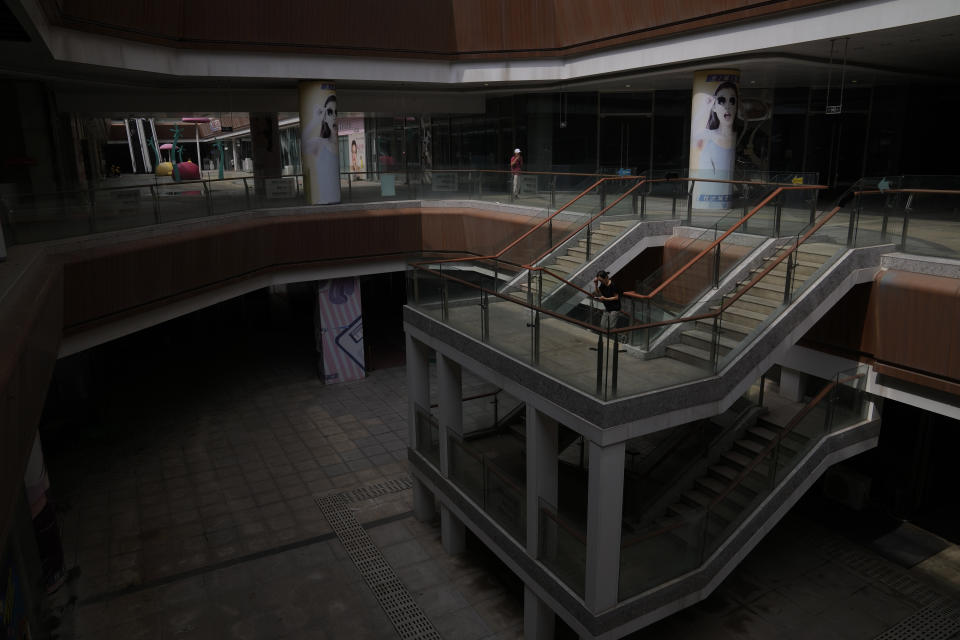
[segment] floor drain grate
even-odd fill
[[[935,602],[929,605],[877,636],[873,640],[949,640],[960,632],[960,603],[949,601],[940,598]]]
[[[317,503],[328,522],[391,622],[402,640],[440,640],[441,636],[413,599],[392,568],[346,505],[352,501],[347,495],[361,490],[357,490],[346,494],[335,494],[316,498]]]
[[[349,502],[358,502],[371,499],[385,495],[394,494],[412,487],[412,481],[408,475],[397,479],[388,480],[380,483],[369,485],[340,494]]]

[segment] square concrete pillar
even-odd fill
[[[445,506],[441,504],[441,539],[443,547],[448,554],[455,555],[465,552],[465,536],[466,530],[462,521]]]
[[[799,402],[803,400],[806,383],[806,374],[795,370],[782,367],[780,378],[780,395],[793,402]]]
[[[429,353],[429,348],[410,336],[406,334],[406,351],[405,355],[408,403],[408,447],[417,450],[416,431],[416,409],[418,405],[428,412],[430,408]]]
[[[451,359],[438,353],[437,360],[438,393],[439,415],[439,436],[441,472],[446,478],[449,474],[449,438],[451,434],[455,437],[462,436],[462,371],[460,365]]]
[[[619,443],[603,447],[590,441],[589,446],[586,570],[585,600],[588,608],[597,614],[616,605],[618,593],[624,474],[625,443]]]
[[[555,613],[531,590],[525,585],[524,590],[524,632],[523,636],[525,640],[552,640],[555,636]]]
[[[526,495],[526,545],[528,553],[535,558],[539,555],[539,507],[541,498],[552,505],[557,506],[558,464],[558,426],[557,422],[528,404],[526,408],[526,436],[527,440],[526,455],[527,474]]]

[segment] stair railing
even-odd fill
[[[824,413],[822,436],[831,433],[838,424],[837,418],[832,408],[836,403],[841,389],[856,381],[865,381],[866,373],[859,366],[857,372],[849,375],[845,372],[839,373],[797,413],[779,433],[707,504],[671,519],[670,523],[636,536],[621,541],[621,565],[623,566],[623,552],[645,544],[656,551],[670,546],[653,542],[669,534],[678,535],[682,531],[688,534],[689,544],[694,546],[678,552],[678,561],[669,563],[663,575],[653,576],[654,584],[649,581],[625,586],[622,579],[620,598],[622,600],[702,566],[712,552],[732,533],[732,529],[739,520],[729,521],[726,529],[719,531],[714,539],[710,539],[710,522],[718,506],[728,498],[733,491],[737,490],[765,459],[771,458],[765,493],[759,493],[755,501],[769,495],[786,475],[786,471],[778,476],[779,454],[784,439],[792,434],[812,412],[826,402],[827,409]],[[852,417],[857,421],[863,420],[865,416],[862,409]],[[751,512],[749,505],[742,513]],[[842,426],[849,426],[856,423],[851,422]],[[798,453],[797,461],[803,456]]]

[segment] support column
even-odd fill
[[[596,614],[616,605],[618,593],[623,494],[625,443],[619,443],[603,447],[590,441],[589,446],[589,463],[585,600],[588,608]]]
[[[555,636],[555,616],[552,610],[532,591],[525,584],[524,589],[524,632],[523,636],[525,640],[552,640]]]
[[[279,140],[279,131],[277,113],[250,113],[250,130],[252,141],[252,148],[255,190],[258,200],[266,199],[266,179],[280,178],[282,174],[282,155]]]
[[[444,477],[449,477],[449,441],[451,437],[458,439],[462,436],[462,370],[458,363],[438,353],[437,359],[440,453],[441,471]],[[441,535],[444,548],[450,555],[459,554],[465,550],[465,526],[446,506],[441,506]]]
[[[312,204],[331,204],[340,202],[339,148],[337,118],[337,102],[335,84],[328,81],[302,81],[299,85],[299,102],[301,126],[301,156],[305,190],[308,202]]]
[[[539,506],[541,498],[553,506],[557,506],[558,464],[558,426],[557,422],[528,404],[526,408],[526,435],[527,439],[526,456],[527,474],[526,497],[526,549],[533,558],[539,557]]]
[[[739,112],[739,90],[740,72],[734,68],[697,71],[694,77],[692,95],[689,161],[689,177],[710,180],[732,180],[736,151],[736,139],[735,126]],[[731,187],[730,183],[698,181],[693,184],[691,203],[693,209],[725,209],[730,207]]]
[[[429,384],[429,351],[427,347],[408,334],[406,338],[406,367],[408,402],[408,447],[415,450],[418,448],[417,417],[417,405],[429,412],[430,403]],[[432,521],[435,516],[434,497],[425,484],[413,475],[413,488],[414,516],[421,522]]]
[[[792,369],[781,367],[780,383],[779,387],[780,395],[793,402],[799,402],[803,400],[806,383],[806,374]]]

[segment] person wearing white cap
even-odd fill
[[[513,155],[510,160],[510,169],[512,173],[512,179],[513,197],[515,198],[519,197],[520,183],[519,179],[523,163],[520,149],[516,148]]]

